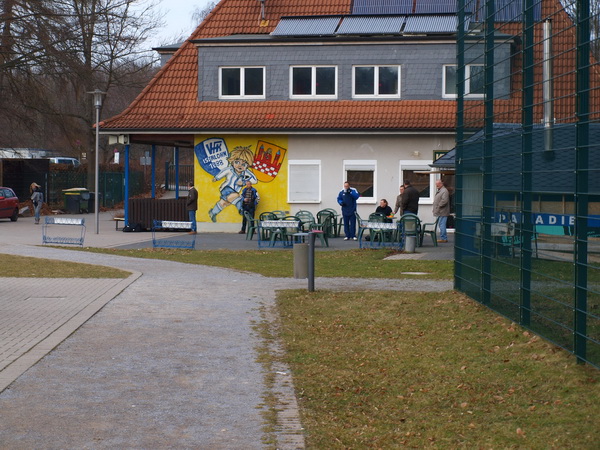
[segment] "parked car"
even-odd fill
[[[15,194],[13,190],[7,187],[0,187],[0,218],[10,218],[11,221],[17,221],[19,212],[19,199]]]
[[[79,167],[80,166],[80,162],[78,159],[70,157],[51,157],[53,158],[49,158],[51,164],[64,164],[71,165],[75,167]]]

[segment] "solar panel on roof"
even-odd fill
[[[271,34],[275,36],[310,36],[333,35],[340,21],[341,16],[329,16],[325,17],[286,17],[282,18],[275,29]]]
[[[523,0],[494,0],[495,14],[494,20],[497,22],[518,22],[522,20]],[[465,11],[472,14],[474,21],[481,22],[485,21],[487,16],[486,11],[486,4],[485,0],[465,0]],[[541,0],[533,0],[533,15],[535,21],[539,21],[541,17]]]
[[[429,13],[434,13],[438,14],[443,13],[456,13],[457,7],[457,0],[416,0],[415,11],[416,14]]]
[[[413,0],[354,0],[352,10],[352,14],[408,14],[412,13],[413,4]]]
[[[340,35],[349,34],[355,35],[366,34],[370,35],[375,34],[399,34],[404,23],[405,16],[349,16],[344,18],[336,34]]]
[[[457,29],[457,16],[409,16],[406,21],[406,25],[404,29],[404,33],[454,33]]]

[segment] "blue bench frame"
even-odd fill
[[[83,246],[86,228],[84,218],[74,218],[54,217],[46,216],[42,228],[42,236],[43,244],[70,245],[76,245]],[[61,230],[59,229],[67,230],[63,226],[80,227],[79,231],[72,233],[76,236],[62,236],[58,235],[54,236],[49,233],[50,229]],[[52,227],[55,225],[59,227]]]
[[[191,237],[188,239],[167,238],[157,239],[156,234],[157,231],[168,230],[185,230],[192,231],[192,222],[157,220],[153,220],[152,231],[153,248],[172,248],[195,249],[196,236]]]

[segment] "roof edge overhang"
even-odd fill
[[[225,37],[217,37],[191,40],[189,41],[198,47],[202,46],[219,45],[249,44],[256,45],[260,44],[265,45],[274,45],[295,44],[299,43],[320,45],[329,44],[352,43],[352,44],[361,43],[388,42],[392,41],[395,43],[403,42],[444,41],[456,41],[456,33],[446,34],[440,33],[438,34],[425,35],[419,34],[406,34],[398,35],[392,34],[360,36],[356,35],[331,36],[327,35],[305,36],[281,36],[259,35],[232,35]]]
[[[308,129],[304,130],[288,129],[271,129],[267,128],[253,129],[244,129],[237,128],[233,129],[197,129],[175,130],[165,130],[161,129],[153,131],[149,130],[123,129],[110,129],[100,130],[99,134],[104,135],[130,134],[149,135],[175,135],[179,134],[186,135],[190,134],[219,133],[235,133],[239,134],[248,133],[261,133],[312,134],[316,133],[327,134],[411,134],[436,133],[455,133],[455,128],[450,128],[446,129],[442,128],[404,129],[357,129],[353,130],[339,129]]]
[[[159,130],[151,131],[147,130],[113,129],[101,131],[100,134],[107,136],[128,135],[128,144],[153,145],[187,148],[194,148],[196,135],[265,135],[320,136],[356,136],[360,135],[387,136],[393,135],[400,136],[416,136],[425,134],[447,136],[456,134],[454,129],[392,130],[304,130],[258,129],[248,129],[244,130],[236,129],[197,129],[185,131],[177,130]]]

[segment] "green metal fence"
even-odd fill
[[[598,63],[598,3],[587,0],[458,0],[457,76],[456,221],[456,288],[478,301],[576,355],[578,360],[600,367],[600,67]]]
[[[48,203],[57,206],[64,205],[64,197],[63,190],[73,188],[87,186],[87,173],[83,171],[60,171],[49,173],[49,184]],[[101,172],[99,178],[99,187],[100,199],[99,206],[110,208],[124,201],[124,173],[120,172]],[[143,172],[135,171],[130,173],[130,197],[138,195],[145,191]]]

